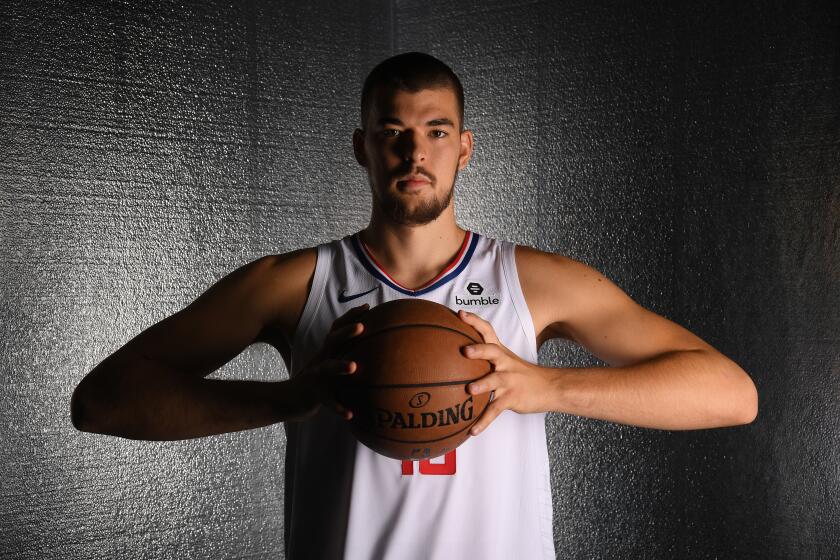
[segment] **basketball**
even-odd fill
[[[467,345],[484,342],[479,333],[459,318],[455,312],[440,304],[420,299],[400,299],[377,305],[358,319],[365,327],[362,333],[349,341],[335,353],[339,359],[356,361],[357,369],[353,374],[336,378],[336,400],[354,412],[350,427],[360,442],[378,453],[395,459],[410,460],[428,459],[443,455],[459,446],[469,437],[469,429],[489,404],[489,394],[469,395],[466,385],[492,371],[489,361],[465,358],[460,349]]]

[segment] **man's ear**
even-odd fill
[[[473,133],[469,130],[465,130],[460,133],[460,149],[458,167],[459,171],[463,169],[467,166],[473,152]]]
[[[354,153],[356,159],[359,164],[364,167],[367,167],[367,164],[364,146],[365,138],[364,131],[358,128],[354,130],[352,141]]]

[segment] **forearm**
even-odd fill
[[[95,370],[74,393],[72,407],[73,422],[79,430],[145,440],[170,440],[185,439],[260,427],[295,418],[304,413],[292,382],[266,382],[239,380],[224,380],[190,377],[164,365],[141,359],[134,359],[118,369],[112,365],[99,371]]]
[[[737,425],[752,422],[757,412],[757,395],[755,387],[748,375],[735,363],[718,353],[702,350],[669,352],[633,365],[620,367],[558,368],[552,374],[549,410],[642,427],[672,430],[699,429]]]

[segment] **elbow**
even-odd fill
[[[749,406],[748,412],[745,424],[753,423],[757,418],[758,414],[758,397],[757,390],[753,386],[753,397]]]
[[[73,427],[82,432],[105,434],[109,433],[105,421],[107,417],[104,404],[107,399],[103,396],[102,387],[98,387],[88,379],[84,379],[75,389],[70,400],[70,419]]]
[[[73,427],[80,431],[89,432],[94,431],[91,425],[89,400],[84,389],[80,383],[73,392],[70,402],[70,416]]]
[[[728,426],[734,426],[752,424],[758,417],[758,391],[750,375],[733,361],[721,355],[725,363],[720,370],[723,376],[719,386],[720,393],[719,410],[722,418],[728,418]]]
[[[758,392],[752,380],[747,375],[746,386],[744,390],[744,395],[740,402],[738,418],[738,424],[743,425],[750,424],[755,421],[758,415]]]
[[[99,364],[80,381],[74,390],[70,400],[70,419],[74,428],[80,431],[101,434],[111,434],[115,420],[115,413],[119,408],[118,397],[126,392],[121,387],[122,371],[123,367],[115,367],[114,361],[116,355],[112,355]]]

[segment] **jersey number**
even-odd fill
[[[419,473],[425,475],[454,475],[456,472],[456,450],[452,450],[444,455],[444,463],[433,463],[428,459],[419,461]],[[402,475],[414,475],[414,461],[407,461],[402,461]]]

